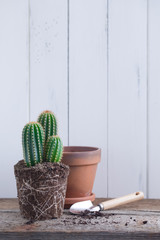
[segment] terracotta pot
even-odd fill
[[[43,220],[48,219],[57,218],[61,216],[63,212],[66,192],[67,184],[67,179],[69,172],[69,167],[63,164],[59,163],[53,163],[47,162],[30,167],[26,167],[23,159],[17,163],[14,167],[17,185],[18,198],[19,202],[20,210],[22,216],[30,220]]]
[[[93,147],[68,146],[67,145],[64,149],[62,161],[64,164],[69,165],[70,169],[70,173],[68,179],[67,189],[66,196],[65,207],[67,207],[72,204],[78,201],[89,200],[93,201],[95,199],[95,195],[92,192],[92,190],[95,178],[97,166],[100,161],[101,157],[101,149]]]

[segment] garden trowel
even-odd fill
[[[144,193],[139,191],[122,197],[117,198],[103,202],[102,202],[96,206],[93,206],[92,202],[90,200],[78,202],[73,204],[70,208],[70,212],[74,214],[83,214],[86,210],[90,212],[97,212],[110,209],[116,207],[117,207],[124,204],[130,203],[135,201],[140,200],[144,198]]]

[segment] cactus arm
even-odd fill
[[[53,147],[50,155],[50,160],[51,162],[55,162],[55,158],[57,150],[57,141],[54,137],[53,143]]]
[[[28,167],[29,166],[33,166],[38,163],[42,162],[43,153],[44,143],[44,131],[42,127],[39,123],[34,122],[32,123],[27,123],[22,132],[22,139],[23,151],[24,159]]]
[[[45,129],[43,127],[44,125],[45,127],[45,116],[43,112],[38,118],[37,122],[38,121],[39,122],[44,130],[45,131]]]
[[[56,135],[54,131],[54,126],[53,119],[53,115],[50,114],[49,116],[50,120],[50,131],[49,136]]]
[[[44,125],[45,137],[45,141],[47,141],[47,115],[44,115]]]
[[[35,156],[36,154],[36,157],[35,162],[38,163],[37,160],[38,158],[40,163],[42,162],[42,157],[43,151],[42,144],[40,144],[40,139],[39,128],[36,124],[34,127],[35,129],[34,134],[35,132],[35,139],[34,137],[35,145],[35,149],[37,146],[37,150]]]
[[[34,125],[30,124],[28,134],[28,155],[30,159],[30,165],[33,166],[36,164],[36,157],[37,159],[36,152],[36,148],[34,138],[34,131],[33,126]]]
[[[51,115],[52,121],[52,127],[53,125],[52,131],[52,135],[57,135],[57,121],[54,115]]]
[[[55,122],[54,127],[55,135],[59,134],[58,133],[58,130],[57,121],[55,117],[54,118],[54,124]]]
[[[51,134],[51,128],[50,115],[49,114],[45,115],[47,116],[46,127],[46,140],[47,140],[49,136],[53,136],[49,134]]]
[[[62,145],[61,141],[58,140],[58,145],[56,154],[55,159],[56,162],[58,162],[62,159],[63,151],[63,145]]]
[[[42,115],[39,116],[37,121],[41,123],[42,119]]]
[[[51,117],[48,113],[47,117],[47,121],[48,125],[47,130],[48,128],[47,137],[48,140],[48,137],[53,135],[53,134],[52,130],[53,126],[51,128],[52,123],[51,125]]]
[[[43,118],[44,114],[41,114],[38,119],[38,121],[43,127],[44,123],[44,116]]]
[[[55,149],[56,149],[54,157],[54,161],[57,162],[58,162],[58,157],[60,148],[59,147],[59,142],[57,138],[55,142],[56,142],[55,145],[56,143]]]
[[[45,142],[47,142],[47,140],[50,136],[57,135],[57,121],[55,115],[54,116],[53,112],[49,111],[46,111],[42,112],[38,118],[38,121],[42,126],[45,132]]]
[[[46,145],[46,161],[49,161],[51,154],[51,152],[53,147],[54,141],[53,143],[52,138],[49,138]]]
[[[58,162],[60,153],[60,143],[57,138],[56,148],[56,152],[54,158],[55,158],[55,162]]]
[[[34,130],[34,139],[35,149],[37,146],[37,151],[35,151],[35,157],[36,155],[35,163],[39,163],[37,161],[38,158],[40,163],[42,161],[41,157],[40,148],[39,137],[39,133],[37,125],[35,125],[33,126]]]
[[[26,134],[28,130],[27,131],[27,126],[25,126],[22,133],[22,140],[23,152],[24,158],[26,161],[27,166],[30,166],[30,159],[28,158],[28,154],[27,149],[28,151],[27,147],[24,146],[27,146],[27,134]]]
[[[25,159],[27,163],[27,166],[30,166],[32,164],[31,161],[30,146],[30,135],[29,137],[30,133],[30,125],[27,129],[26,134],[26,147],[27,155],[27,159]]]
[[[30,144],[31,142],[31,146],[33,158],[32,157],[33,161],[33,165],[35,165],[37,163],[38,159],[38,156],[37,152],[39,151],[36,151],[36,140],[35,136],[34,125],[31,125],[31,129],[30,127],[31,131],[30,134],[31,139]]]
[[[57,136],[50,136],[48,140],[46,146],[46,161],[55,162],[60,162],[61,158],[62,158],[63,150],[63,145],[61,139]]]
[[[45,138],[44,134],[43,127],[40,125],[38,129],[39,133],[39,142],[38,140],[40,155],[41,161],[40,162],[44,161],[43,160],[44,146]]]

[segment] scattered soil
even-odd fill
[[[93,217],[103,216],[103,213],[95,211],[96,212],[92,212],[88,210],[86,210],[80,214],[82,215],[80,216],[87,217],[91,218],[90,217],[92,218]]]
[[[115,215],[113,214],[109,214],[103,213],[99,211],[91,212],[93,211],[86,210],[82,212],[81,212],[80,216],[84,218],[88,218],[88,219],[100,217],[107,217]]]
[[[111,214],[99,212],[91,212],[87,210],[84,212],[83,212],[79,215],[71,215],[73,216],[72,219],[68,218],[62,219],[60,220],[66,225],[70,224],[77,225],[98,225],[96,224],[100,225],[106,223],[108,223],[109,218],[114,215],[116,214]],[[118,224],[118,222],[115,222],[113,223]]]
[[[119,224],[119,222],[113,221],[112,222],[112,223],[117,224]]]

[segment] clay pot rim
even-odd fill
[[[80,150],[81,149],[87,149],[85,150],[77,151],[79,150],[75,151],[66,151],[68,152],[63,151],[63,153],[68,154],[85,153],[97,152],[101,151],[101,149],[97,147],[83,146],[64,146],[64,150],[66,148],[75,148],[76,150],[76,148]]]
[[[63,154],[64,158],[62,158],[62,163],[63,163],[70,166],[83,166],[96,164],[100,162],[101,149],[97,147],[79,146],[64,146],[64,149]],[[77,149],[77,151],[69,151],[65,152],[65,148]]]

